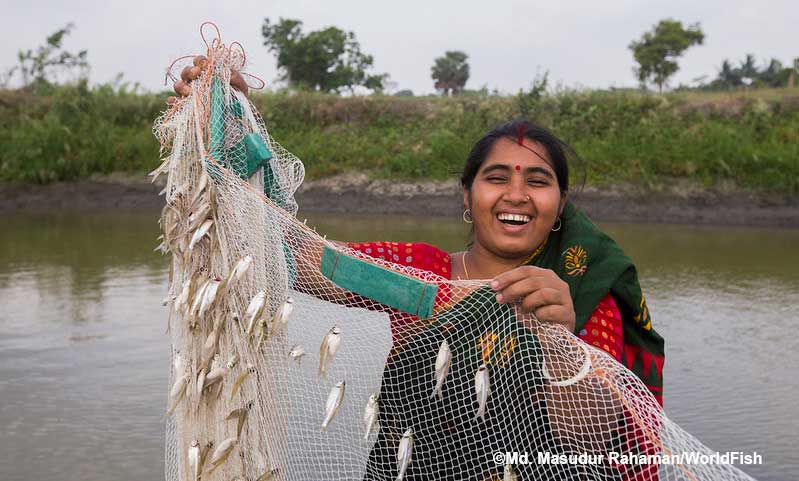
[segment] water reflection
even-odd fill
[[[0,425],[4,426],[0,447],[0,478],[7,480],[52,479],[154,479],[163,477],[163,425],[160,420],[166,400],[167,352],[164,309],[159,305],[166,288],[166,259],[152,251],[158,234],[157,212],[114,212],[85,215],[5,216],[0,238]],[[764,457],[764,465],[743,467],[748,472],[763,479],[788,479],[799,470],[799,457],[792,448],[799,425],[792,407],[799,388],[799,360],[792,334],[799,319],[798,231],[785,230],[609,224],[604,226],[637,263],[657,329],[667,338],[666,403],[670,417],[716,450],[759,451]],[[458,219],[378,216],[353,216],[309,215],[308,223],[331,238],[355,241],[376,240],[427,241],[453,252],[465,248],[468,228]]]

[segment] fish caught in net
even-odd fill
[[[188,95],[178,100],[155,122],[154,131],[162,146],[163,162],[151,175],[166,175],[165,202],[160,221],[163,232],[161,250],[170,255],[167,329],[172,357],[167,415],[166,480],[430,480],[732,480],[752,479],[731,464],[693,463],[679,457],[685,453],[712,454],[711,450],[670,421],[643,382],[608,354],[587,344],[562,327],[541,323],[512,304],[498,304],[486,281],[450,281],[432,273],[373,257],[326,239],[295,218],[294,193],[303,181],[304,165],[271,137],[262,117],[243,94],[230,87],[231,72],[243,70],[245,59],[240,44],[225,45],[218,36],[210,45]],[[399,253],[404,244],[387,243]]]

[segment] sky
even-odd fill
[[[690,48],[679,61],[680,69],[669,85],[688,84],[703,75],[713,78],[725,57],[736,62],[752,52],[761,64],[773,56],[786,64],[799,55],[799,4],[794,0],[690,0],[644,1],[622,0],[589,1],[437,0],[393,2],[344,0],[237,1],[81,0],[70,2],[48,0],[0,0],[3,24],[0,46],[0,72],[15,64],[18,50],[39,47],[47,36],[72,21],[76,26],[63,45],[68,51],[88,50],[91,82],[110,82],[121,72],[125,80],[152,91],[164,89],[164,70],[175,57],[204,52],[198,29],[202,21],[211,20],[220,27],[223,42],[240,41],[248,55],[247,71],[276,87],[279,76],[274,56],[264,47],[261,32],[262,19],[294,18],[303,21],[305,32],[331,26],[354,32],[364,52],[374,55],[374,72],[390,74],[390,90],[411,89],[416,95],[434,92],[430,71],[434,59],[450,49],[468,53],[471,75],[466,87],[512,93],[529,86],[538,72],[549,71],[550,87],[585,88],[633,87],[638,85],[633,73],[634,61],[628,45],[663,18],[673,18],[688,24],[699,22],[706,36],[704,45]]]

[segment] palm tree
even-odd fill
[[[726,87],[733,88],[741,85],[741,77],[739,69],[733,67],[729,60],[725,59],[723,62],[718,74],[718,81]]]
[[[755,56],[752,54],[747,54],[744,61],[741,63],[739,68],[740,76],[745,83],[750,83],[758,77],[758,73]],[[749,79],[749,82],[745,80],[743,79]]]

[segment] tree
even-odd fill
[[[635,59],[639,66],[634,70],[639,81],[644,85],[650,80],[657,85],[660,92],[667,81],[678,70],[677,59],[686,50],[693,45],[701,45],[704,39],[704,35],[698,23],[684,28],[681,22],[673,19],[666,19],[661,21],[649,32],[644,33],[640,40],[632,42],[628,47],[633,53]]]
[[[461,51],[446,51],[443,57],[436,58],[431,69],[432,73],[431,77],[435,82],[434,86],[437,90],[441,90],[444,95],[458,95],[463,89],[469,77],[469,66],[467,62],[468,57],[467,54]]]
[[[529,91],[525,92],[524,90],[520,89],[517,99],[517,103],[520,116],[525,117],[530,117],[538,107],[545,93],[548,86],[548,70],[542,74],[538,70]]]
[[[757,71],[755,56],[752,54],[747,54],[745,58],[741,63],[739,69],[739,76],[743,79],[749,79],[749,83],[755,80],[758,76],[758,69]],[[744,83],[747,83],[746,80],[744,80]]]
[[[742,85],[740,70],[737,68],[733,67],[729,60],[725,59],[723,62],[718,74],[717,82],[724,87],[729,88],[733,88]]]
[[[62,49],[63,38],[70,33],[75,26],[71,23],[47,37],[44,45],[38,47],[35,51],[30,49],[18,51],[18,57],[19,65],[10,69],[3,75],[4,79],[3,83],[7,84],[13,75],[18,71],[22,78],[23,88],[33,84],[46,84],[55,82],[60,73],[71,72],[76,72],[80,78],[85,78],[89,67],[87,59],[87,50],[82,50],[75,54]]]
[[[373,56],[362,53],[354,32],[346,32],[335,27],[329,27],[304,34],[302,30],[302,21],[282,18],[273,25],[267,17],[262,26],[264,44],[272,52],[276,54],[278,67],[283,71],[283,78],[292,86],[328,92],[347,88],[352,92],[356,86],[361,86],[377,91],[382,91],[388,74],[368,74],[367,70],[373,66]]]
[[[786,85],[789,75],[789,70],[784,67],[781,61],[775,58],[772,58],[768,65],[763,70],[758,73],[758,77],[759,83],[769,87],[780,87]]]
[[[799,59],[794,59],[794,66],[785,66],[779,59],[773,58],[761,69],[758,68],[755,56],[749,53],[735,68],[729,60],[724,60],[716,78],[705,87],[709,89],[727,88],[727,89],[750,85],[754,87],[780,87],[791,86],[799,69]]]

